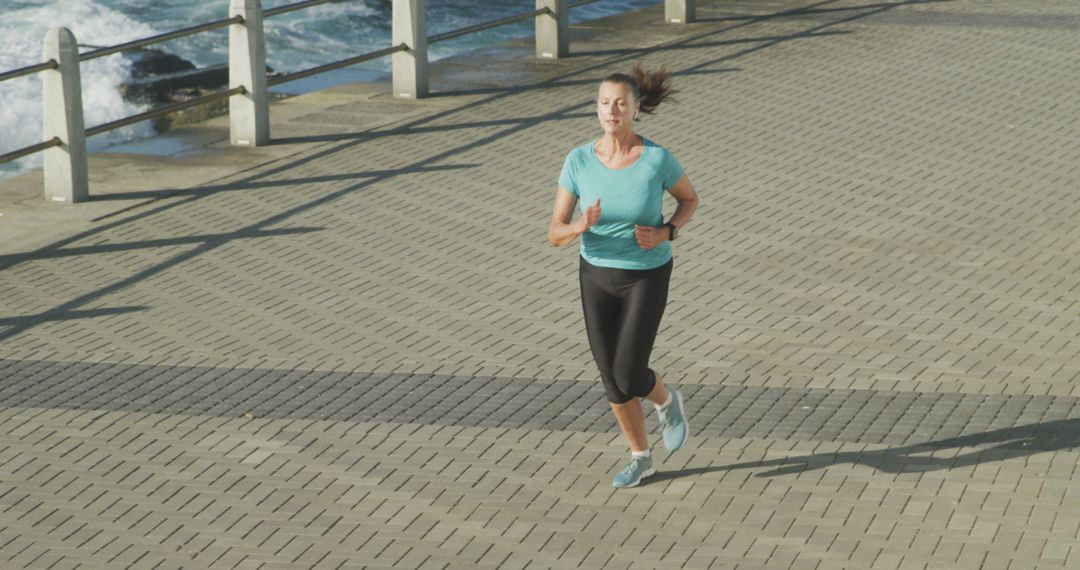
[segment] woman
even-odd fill
[[[682,446],[689,434],[681,394],[673,387],[667,387],[658,373],[647,365],[667,300],[668,284],[673,264],[671,244],[699,206],[698,196],[678,161],[666,149],[634,133],[633,124],[640,113],[652,113],[659,104],[674,95],[666,71],[647,73],[637,64],[630,75],[618,73],[605,78],[598,89],[597,110],[603,136],[569,152],[559,179],[548,237],[552,246],[568,246],[578,235],[582,237],[579,276],[587,336],[616,420],[631,449],[631,459],[613,479],[614,487],[634,487],[655,472],[645,431],[645,419],[639,398],[649,399],[658,411],[664,444],[670,454]],[[662,215],[663,191],[671,193],[679,204],[666,224]],[[576,203],[583,214],[571,222]]]

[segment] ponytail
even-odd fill
[[[636,63],[633,68],[630,75],[622,73],[615,73],[605,78],[604,82],[622,83],[629,86],[633,91],[636,99],[640,105],[640,112],[652,114],[660,103],[667,101],[675,101],[674,94],[679,92],[671,87],[671,75],[663,68],[652,72],[648,72],[641,68],[641,63]]]

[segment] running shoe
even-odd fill
[[[653,466],[653,462],[651,457],[632,457],[628,464],[613,478],[613,486],[616,488],[627,488],[636,486],[645,478],[657,473]]]
[[[659,425],[662,432],[664,446],[671,454],[682,447],[689,435],[689,428],[685,413],[683,398],[681,392],[674,388],[669,388],[673,399],[666,408],[658,409]]]

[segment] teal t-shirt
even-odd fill
[[[660,227],[664,224],[662,210],[664,192],[676,184],[683,174],[683,167],[668,150],[643,137],[644,146],[641,157],[634,164],[622,169],[611,169],[605,166],[596,155],[593,142],[575,148],[567,155],[558,183],[578,198],[578,207],[582,211],[600,199],[601,212],[600,221],[581,236],[581,256],[595,266],[625,269],[652,269],[666,264],[672,257],[671,241],[666,241],[651,250],[642,249],[635,239],[635,225]]]

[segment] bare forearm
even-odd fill
[[[549,225],[549,232],[548,236],[549,242],[552,246],[559,247],[567,246],[571,243],[582,233],[579,228],[580,224],[576,222],[567,223],[554,221]]]
[[[681,228],[689,222],[697,209],[699,204],[699,200],[696,195],[691,199],[683,200],[679,200],[674,213],[667,223],[673,223],[676,227]]]

